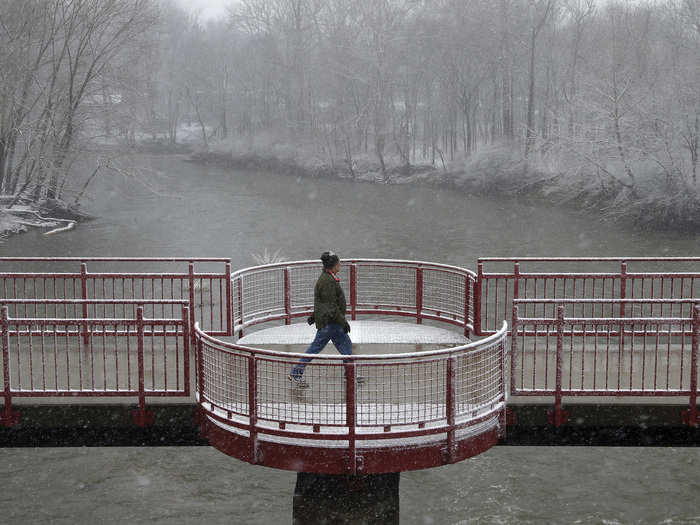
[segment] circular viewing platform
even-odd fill
[[[495,445],[503,428],[505,405],[504,362],[506,323],[493,335],[475,342],[468,339],[473,329],[471,302],[476,274],[462,268],[422,262],[382,260],[344,260],[340,276],[345,293],[353,343],[391,350],[391,353],[364,352],[348,357],[333,352],[316,355],[306,366],[304,387],[291,383],[286,376],[304,354],[280,350],[277,345],[308,346],[316,330],[304,322],[313,309],[313,288],[322,268],[317,261],[290,262],[245,269],[231,275],[234,338],[220,339],[195,326],[198,366],[196,393],[205,434],[213,446],[229,455],[248,462],[276,468],[328,474],[375,474],[428,468],[467,459]],[[387,316],[400,316],[403,320],[388,320]]]

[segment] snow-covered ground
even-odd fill
[[[428,325],[402,322],[382,321],[364,321],[350,321],[351,330],[350,335],[353,343],[360,344],[451,344],[458,345],[467,343],[468,339],[456,331]],[[309,344],[314,338],[316,331],[315,327],[304,322],[274,327],[247,334],[237,342],[244,345],[295,344]]]
[[[44,234],[47,235],[71,229],[75,226],[75,221],[68,219],[60,219],[43,216],[38,210],[31,206],[27,205],[16,205],[10,210],[0,207],[0,241],[9,235],[26,231],[30,228],[40,228],[45,229]]]

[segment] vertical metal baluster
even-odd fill
[[[254,464],[258,462],[258,447],[257,424],[257,362],[254,354],[248,355],[248,388],[249,410],[249,434],[250,438],[249,461]]]
[[[518,305],[514,304],[512,308],[511,339],[511,371],[510,375],[511,379],[511,395],[514,395],[516,391],[515,376],[516,378],[516,367],[515,365],[518,351],[517,340],[517,334],[519,326],[519,318]]]
[[[544,389],[547,391],[549,387],[549,380],[548,376],[549,370],[550,341],[551,337],[551,330],[552,326],[551,322],[547,322],[546,327],[545,350],[545,374],[544,378],[545,380],[544,385]]]
[[[32,327],[31,321],[27,321],[27,334],[28,342],[29,364],[29,368],[30,376],[29,374],[30,390],[33,391],[34,389],[34,384],[33,361],[33,346]],[[25,314],[26,312],[26,305],[25,306]]]
[[[176,332],[175,333],[175,370],[176,386],[176,390],[179,391],[180,389],[180,377],[179,356],[180,350],[179,346],[180,332],[180,324],[176,324],[175,327]],[[182,317],[182,321],[186,322],[186,318]],[[185,330],[183,325],[183,334]],[[183,313],[184,316],[184,310]]]
[[[660,325],[657,323],[653,323],[656,328],[654,332],[655,338],[655,348],[654,371],[654,381],[653,388],[655,392],[658,384],[658,364],[659,342],[660,331],[659,329]]]
[[[126,337],[126,350],[127,372],[127,389],[130,393],[132,391],[131,380],[132,377],[131,374],[131,324],[127,321],[125,321]]]
[[[8,427],[12,426],[14,419],[12,409],[12,395],[10,369],[10,350],[9,327],[9,311],[7,306],[2,306],[1,317],[1,334],[2,344],[3,366],[4,396],[4,415],[1,417],[3,426]],[[3,284],[4,287],[4,279]]]
[[[115,324],[113,328],[114,330],[113,334],[114,344],[114,351],[115,373],[115,390],[120,390],[119,371],[119,344],[118,335],[119,325]]]
[[[672,328],[671,324],[667,324],[668,329],[667,340],[667,350],[666,373],[666,390],[670,389],[669,388],[670,382],[670,356],[672,333]]]
[[[564,307],[560,305],[557,309],[557,323],[556,321],[557,330],[556,370],[555,403],[553,417],[553,423],[555,427],[559,427],[563,423],[562,419],[562,363],[563,341],[564,315]]]
[[[631,326],[631,333],[629,341],[630,341],[629,349],[630,355],[630,373],[629,388],[631,392],[633,385],[633,380],[634,372],[633,368],[634,364],[634,349],[635,335],[634,337],[635,329],[635,324],[633,323],[629,326]]]
[[[163,373],[164,389],[167,393],[168,387],[168,375],[167,370],[168,372],[167,359],[167,330],[168,326],[164,323],[162,326],[162,331],[163,335],[162,339],[163,343],[162,347],[163,353],[164,372]]]
[[[105,392],[107,388],[107,380],[108,376],[107,373],[106,360],[107,354],[106,350],[107,344],[107,333],[108,327],[106,324],[102,324],[102,342],[103,372],[103,385]],[[92,358],[94,361],[94,353]],[[94,384],[92,389],[95,389]]]
[[[456,460],[456,437],[455,422],[456,418],[455,395],[455,371],[456,365],[454,356],[449,356],[447,360],[446,379],[446,399],[447,425],[448,429],[447,438],[447,448],[448,462],[453,464]]]
[[[137,418],[136,424],[140,426],[145,426],[145,380],[144,351],[144,328],[143,307],[140,303],[137,308],[137,314],[136,323],[137,327],[138,349],[138,397],[139,407],[136,418]]]
[[[605,377],[605,390],[609,390],[609,362],[610,340],[610,331],[611,325],[607,323],[605,332],[606,338],[606,354]]]
[[[92,390],[95,390],[94,362],[95,358],[94,345],[95,334],[91,334],[94,336],[89,338],[88,347],[90,359],[90,370],[91,386]],[[82,354],[82,348],[81,351]],[[103,328],[104,330],[104,325]]]
[[[595,330],[594,335],[594,352],[593,365],[594,369],[593,380],[593,389],[595,392],[597,385],[597,380],[598,362],[597,358],[598,350],[598,341],[599,333],[598,335],[599,325],[594,323]]]

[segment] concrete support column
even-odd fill
[[[293,500],[293,525],[333,525],[362,523],[363,524],[399,525],[399,473],[367,475],[330,475],[299,472],[297,476],[297,480]]]

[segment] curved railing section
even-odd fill
[[[462,327],[466,336],[473,332],[473,296],[476,273],[457,267],[426,262],[394,260],[355,259],[342,261],[340,277],[347,301],[348,315],[353,319],[360,315],[394,315],[412,317],[419,323],[426,319],[441,321]],[[284,320],[289,324],[293,318],[308,316],[313,307],[313,289],[322,267],[318,261],[298,261],[254,267],[238,271],[231,275],[232,320],[233,330],[240,336],[246,328],[275,320]]]
[[[504,356],[507,327],[505,321],[500,331],[488,338],[458,347],[435,351],[384,355],[355,355],[346,360],[336,355],[319,354],[307,365],[304,376],[309,385],[307,389],[291,385],[287,379],[290,369],[304,355],[257,349],[215,339],[196,326],[194,332],[197,348],[197,394],[207,437],[212,445],[230,455],[251,463],[292,470],[326,473],[380,473],[418,469],[456,462],[482,452],[497,443],[505,408]]]

